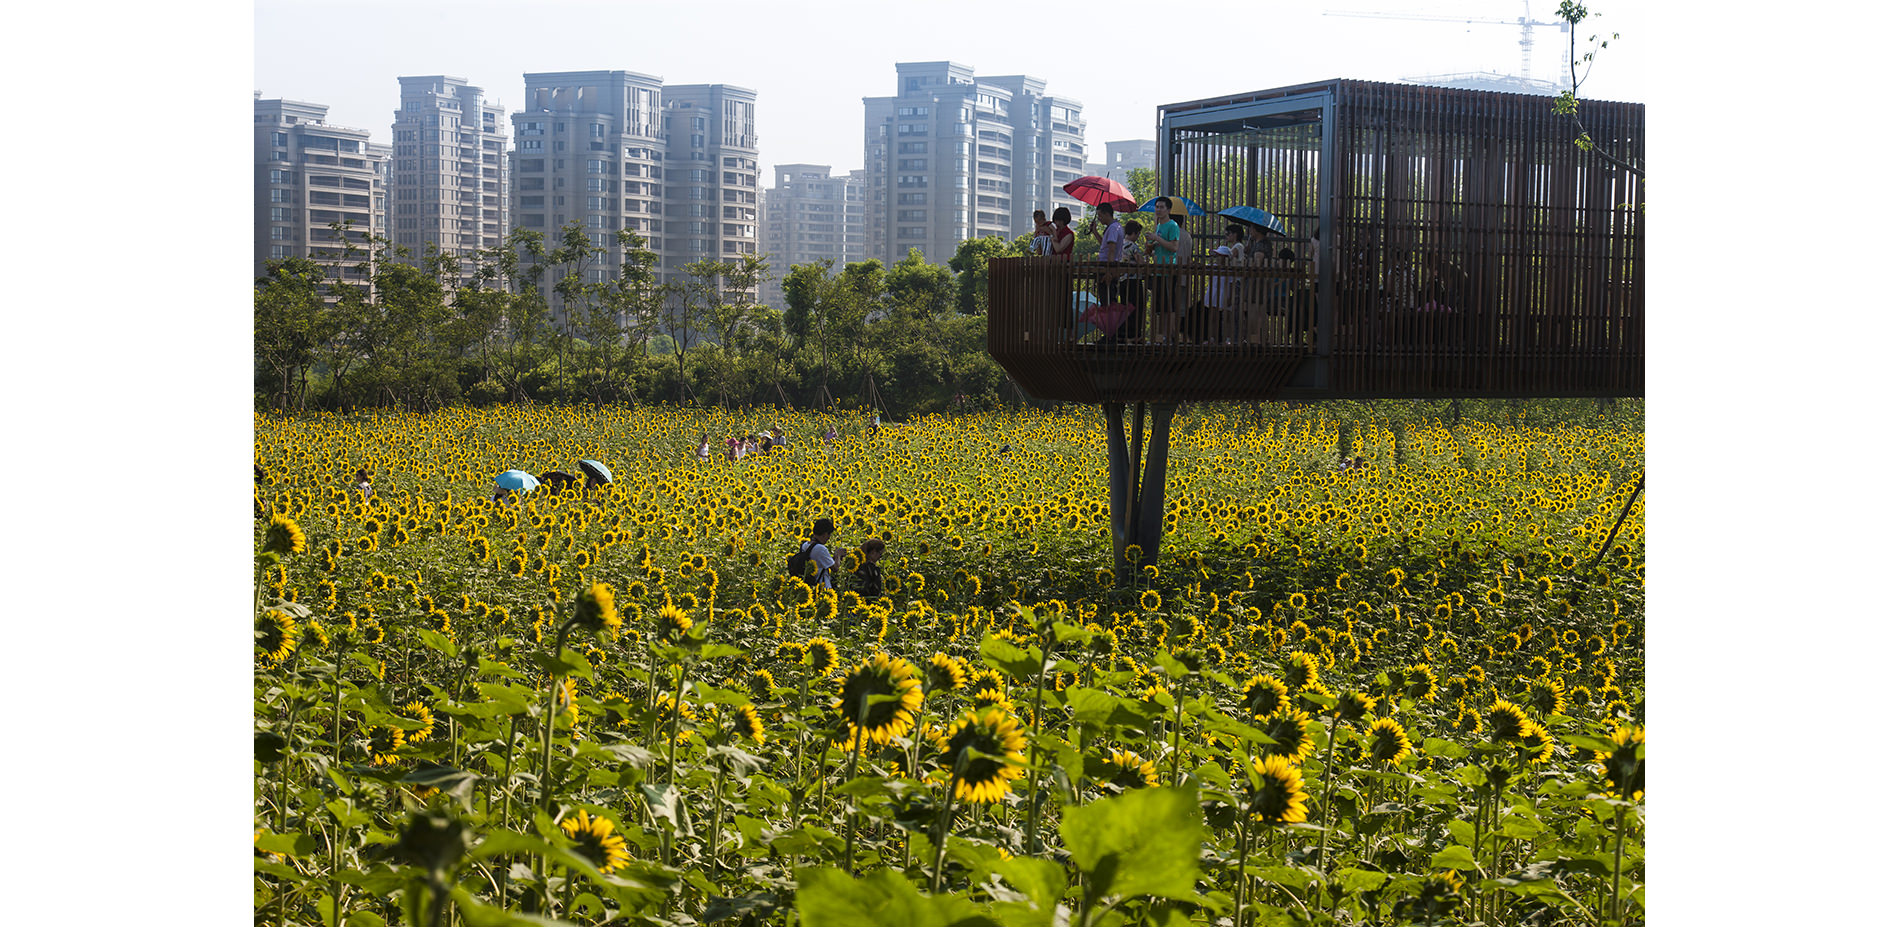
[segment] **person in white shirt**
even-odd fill
[[[810,560],[817,568],[817,585],[823,588],[834,588],[833,575],[835,560],[827,546],[835,531],[832,519],[823,516],[814,522],[810,539],[800,548],[809,550]]]

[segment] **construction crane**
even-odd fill
[[[1529,0],[1524,1],[1524,15],[1514,21],[1419,14],[1366,11],[1327,11],[1324,15],[1331,15],[1424,21],[1457,22],[1468,24],[1496,24],[1520,26],[1521,80],[1530,81],[1533,40],[1533,27],[1558,26],[1562,32],[1568,34],[1570,27],[1569,23],[1560,21],[1554,22],[1535,21],[1530,18]]]

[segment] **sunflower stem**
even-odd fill
[[[1245,927],[1246,919],[1245,898],[1248,885],[1246,872],[1248,856],[1250,851],[1251,829],[1249,821],[1252,812],[1242,803],[1239,826],[1238,867],[1235,890],[1235,927]]]
[[[1318,822],[1321,827],[1321,840],[1315,865],[1318,870],[1324,872],[1330,827],[1329,820],[1333,782],[1334,761],[1337,751],[1336,731],[1340,720],[1340,714],[1336,709],[1328,733],[1328,748],[1327,759],[1323,774],[1322,791]]]
[[[847,784],[856,777],[863,742],[869,736],[864,726],[871,706],[867,697],[862,703],[857,714],[856,725],[850,732],[852,739],[852,749],[849,770],[843,781]],[[848,807],[846,822],[846,838],[841,867],[848,873],[854,874],[854,854],[857,819],[855,807]]]
[[[1624,806],[1618,804],[1615,816],[1616,842],[1613,857],[1613,873],[1606,922],[1611,919],[1620,924],[1622,919],[1620,912],[1620,866],[1623,848],[1624,832],[1623,821],[1625,810]]]
[[[959,750],[950,778],[947,778],[944,786],[943,809],[939,816],[937,832],[937,842],[931,882],[931,893],[936,894],[941,890],[943,866],[951,824],[955,817],[954,784],[967,768],[968,747]]]
[[[552,784],[550,777],[552,758],[552,746],[558,698],[562,690],[565,672],[556,671],[552,677],[544,713],[542,747],[538,780],[539,792],[536,806],[552,816],[554,812],[551,802],[552,794]],[[553,653],[557,664],[564,647],[567,636],[577,619],[570,619],[558,628]],[[542,882],[545,897],[545,881],[547,874],[547,858],[537,853],[535,867],[536,875]],[[529,904],[530,914],[535,905],[531,900]]]
[[[1180,744],[1181,723],[1186,697],[1186,686],[1184,681],[1179,687],[1179,692],[1176,698],[1175,714],[1173,723],[1169,781],[1170,787],[1179,786]]]
[[[716,875],[719,867],[719,838],[724,808],[723,794],[730,767],[726,762],[721,762],[713,793],[714,805],[714,814],[710,828],[707,853],[710,868]]]
[[[1038,737],[1040,728],[1042,697],[1048,659],[1046,652],[1040,653],[1036,689],[1033,702],[1029,760],[1029,774],[1031,778],[1031,794],[1028,811],[1028,834],[1031,853],[1040,853],[1042,846],[1038,830],[1042,794],[1040,770],[1037,764],[1039,751]],[[1041,642],[1047,645],[1048,641],[1044,638]]]

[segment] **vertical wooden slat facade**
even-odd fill
[[[1255,205],[1284,219],[1291,237],[1271,242],[1276,255],[1265,270],[1201,266],[1127,269],[1151,303],[1155,286],[1174,286],[1184,306],[1210,296],[1210,282],[1225,278],[1230,293],[1265,294],[1252,305],[1272,321],[1265,332],[1231,324],[1213,332],[1156,331],[1152,316],[1141,334],[1149,343],[1096,348],[1076,344],[1072,306],[1114,267],[1018,259],[991,262],[991,352],[1032,396],[1080,401],[1488,396],[1631,396],[1643,394],[1643,193],[1638,176],[1574,145],[1574,125],[1554,113],[1548,97],[1340,80],[1161,107],[1158,174],[1163,192],[1187,196],[1211,213],[1184,222],[1201,256],[1211,250],[1227,220],[1210,214],[1228,206]],[[1624,163],[1642,162],[1644,108],[1637,104],[1584,101],[1579,114],[1598,145]]]

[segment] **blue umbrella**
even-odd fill
[[[1239,206],[1220,211],[1218,215],[1232,218],[1244,223],[1251,224],[1283,236],[1288,235],[1285,225],[1279,218],[1257,207],[1249,206]]]
[[[612,474],[605,465],[595,460],[589,459],[580,459],[579,465],[597,480],[602,483],[612,483]]]
[[[1190,216],[1201,216],[1207,214],[1203,208],[1186,197],[1171,194],[1170,198],[1173,202],[1170,212],[1171,216],[1185,215]],[[1140,206],[1136,211],[1151,213],[1155,212],[1155,203],[1161,197],[1155,197]]]
[[[498,489],[511,490],[530,491],[539,486],[541,482],[533,475],[523,470],[507,470],[495,477],[495,484]]]

